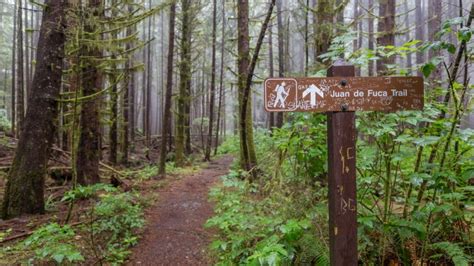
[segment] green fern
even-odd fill
[[[456,243],[446,242],[440,242],[429,245],[429,249],[435,253],[432,258],[446,255],[456,266],[466,266],[470,265],[474,262],[472,257],[466,254],[463,247]]]

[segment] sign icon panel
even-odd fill
[[[297,83],[295,79],[280,78],[278,79],[267,79],[265,82],[265,97],[267,100],[265,103],[265,109],[268,111],[291,111],[296,109],[297,91]]]

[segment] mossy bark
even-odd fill
[[[101,136],[100,125],[100,99],[96,96],[83,102],[81,107],[80,126],[80,135],[79,144],[77,150],[77,181],[81,184],[92,184],[100,182],[99,170],[100,152],[100,140]],[[82,63],[81,77],[82,85],[82,92],[83,96],[90,96],[96,94],[102,86],[102,77],[94,59],[84,59]],[[103,13],[103,5],[102,0],[89,0],[90,17],[85,19],[86,24],[84,30],[87,34],[89,38],[95,38],[100,39],[100,36],[94,36],[99,23],[99,19]],[[98,58],[102,55],[101,51],[96,47],[90,47],[85,44],[81,48],[81,54]]]
[[[44,213],[44,179],[47,169],[47,165],[57,126],[56,121],[58,113],[58,106],[57,101],[60,91],[65,38],[64,29],[64,12],[67,1],[47,0],[44,4],[48,7],[44,9],[40,36],[38,41],[36,70],[32,85],[32,91],[29,99],[30,104],[27,111],[13,163],[8,176],[3,203],[2,218],[11,218],[25,214]]]
[[[166,173],[166,161],[168,140],[168,136],[171,131],[171,111],[172,97],[173,75],[173,66],[174,50],[175,28],[176,4],[172,4],[170,8],[169,25],[169,38],[167,70],[167,75],[165,99],[165,103],[163,115],[162,136],[161,143],[161,147],[159,169],[159,174],[162,175]]]
[[[190,85],[192,73],[191,72],[191,39],[192,35],[191,20],[192,22],[191,13],[191,8],[192,2],[189,0],[182,0],[181,3],[182,14],[181,21],[181,41],[180,45],[181,51],[181,59],[179,65],[179,76],[180,74],[179,85],[178,108],[176,128],[176,164],[182,167],[185,163],[185,154],[187,133],[187,129],[189,126],[189,117]]]
[[[243,98],[247,79],[249,64],[249,30],[248,23],[249,21],[248,0],[239,0],[238,3],[238,88],[239,110],[239,121],[240,151],[240,164],[242,169],[248,170],[251,168],[250,164],[247,141],[244,131],[248,129],[248,121],[249,116],[247,114],[244,120],[240,115],[242,112],[243,108],[247,108],[251,106],[251,102],[250,99],[245,107],[243,104]],[[252,121],[252,117],[250,115],[250,122]]]
[[[315,15],[318,22],[315,26],[315,34],[314,34],[316,58],[318,62],[322,62],[319,56],[327,52],[330,46],[332,40],[334,36],[334,19],[337,13],[335,9],[335,0],[317,0],[316,14]]]

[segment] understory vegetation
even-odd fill
[[[82,211],[81,222],[63,225],[57,221],[44,224],[32,232],[28,238],[13,245],[4,247],[1,253],[1,263],[11,265],[20,263],[37,264],[52,262],[59,264],[72,264],[84,262],[86,257],[90,263],[108,263],[117,264],[123,263],[130,253],[129,248],[138,242],[137,229],[143,227],[144,221],[142,206],[137,201],[137,194],[130,192],[122,192],[109,185],[100,184],[85,187],[80,186],[67,192],[61,200],[68,203],[75,201],[90,201],[90,207]],[[97,261],[92,262],[91,257]]]
[[[158,166],[151,164],[115,172],[123,177],[121,187],[117,187],[103,183],[67,189],[70,183],[64,183],[58,187],[66,189],[62,197],[54,199],[52,194],[47,200],[46,207],[49,218],[44,222],[37,224],[34,219],[30,221],[29,226],[36,228],[25,234],[14,234],[11,228],[1,232],[0,239],[2,246],[0,253],[0,264],[9,265],[26,264],[30,265],[45,264],[68,265],[84,264],[88,265],[99,264],[121,265],[126,262],[131,253],[130,248],[138,243],[142,229],[145,225],[144,209],[150,206],[158,195],[152,191],[165,186],[172,180],[198,171],[203,165],[198,163],[185,168],[177,167],[171,162],[166,164],[168,179],[158,180]]]
[[[421,265],[425,263],[440,265],[471,265],[474,258],[473,231],[474,188],[471,181],[474,176],[474,129],[461,127],[462,118],[473,107],[465,97],[473,88],[466,75],[459,83],[454,77],[458,74],[453,69],[460,61],[449,62],[442,57],[435,57],[418,67],[426,78],[425,106],[423,111],[403,111],[394,113],[372,112],[357,113],[357,205],[359,262],[371,265]],[[239,170],[237,163],[233,172],[223,179],[223,185],[214,189],[209,195],[216,203],[216,214],[206,225],[219,229],[219,233],[211,247],[219,264],[279,265],[300,264],[328,265],[329,261],[326,115],[292,113],[287,118],[287,123],[281,128],[270,131],[262,130],[256,133],[258,166],[256,179],[246,178],[249,173]],[[353,39],[350,32],[334,39],[329,51],[321,57],[327,60],[343,57],[356,65],[364,65],[373,60],[396,55],[403,57],[413,52],[428,51],[455,53],[457,49],[449,42],[430,42],[410,41],[400,46],[379,47],[377,52],[365,49],[348,54],[347,49]],[[220,148],[220,152],[238,155],[240,145],[237,138],[230,138]],[[452,26],[458,24],[463,20],[455,19],[444,22],[440,37],[450,32]],[[390,65],[388,71],[393,74],[406,75],[415,70]],[[460,42],[470,40],[471,35],[461,28],[457,35]],[[440,80],[433,72],[444,65],[447,80]],[[452,98],[454,103],[446,105],[442,96]],[[315,75],[326,74],[323,69]]]
[[[367,113],[358,116],[357,177],[359,260],[363,262],[377,262],[381,264],[396,262],[408,265],[424,262],[435,262],[443,264],[469,265],[473,260],[472,231],[473,187],[468,184],[474,170],[473,152],[474,129],[459,129],[452,135],[445,133],[450,127],[449,121],[436,123],[442,135],[427,135],[415,128],[416,124],[435,120],[440,111],[431,106],[422,112],[403,112],[395,114]],[[263,131],[257,133],[255,141],[259,143],[260,173],[258,181],[250,183],[244,178],[246,173],[239,171],[237,162],[233,171],[222,179],[224,184],[213,189],[209,196],[216,202],[216,215],[208,221],[207,226],[219,228],[219,234],[211,246],[220,264],[280,265],[285,264],[308,264],[329,265],[328,242],[327,171],[326,161],[327,157],[325,115],[298,114],[291,116],[290,121],[281,129],[273,131],[273,135]],[[444,146],[449,141],[458,148],[446,151],[445,165],[441,170],[437,162],[428,162],[430,153]],[[230,138],[220,148],[220,153],[237,153],[239,148],[238,138]]]

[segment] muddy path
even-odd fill
[[[133,253],[127,265],[209,265],[210,261],[207,255],[207,249],[212,235],[210,231],[206,230],[203,226],[207,219],[213,215],[213,206],[208,200],[209,189],[218,181],[220,176],[227,174],[232,161],[232,157],[226,156],[210,162],[206,168],[195,174],[187,176],[173,182],[164,188],[156,191],[159,196],[156,204],[147,210],[147,226],[138,245],[132,249]]]

